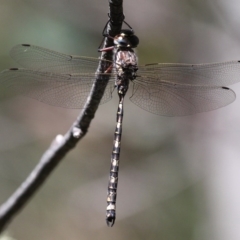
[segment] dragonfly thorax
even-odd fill
[[[118,89],[118,93],[124,95],[127,91],[129,83],[130,80],[134,80],[136,77],[136,73],[138,69],[137,64],[137,57],[135,53],[131,48],[122,50],[122,48],[118,48],[115,53],[115,66],[117,73],[116,85]]]

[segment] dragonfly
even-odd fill
[[[199,64],[157,63],[142,65],[138,65],[138,59],[134,49],[139,45],[139,40],[132,28],[128,29],[122,29],[119,34],[113,38],[113,46],[106,49],[101,49],[101,51],[113,51],[113,61],[102,60],[106,67],[100,72],[95,72],[99,63],[99,59],[90,57],[69,55],[60,53],[37,46],[26,44],[21,44],[14,47],[10,52],[10,56],[18,62],[23,68],[11,68],[0,73],[0,88],[9,88],[19,94],[21,94],[51,105],[67,108],[84,108],[84,104],[87,99],[92,86],[96,78],[96,75],[109,78],[108,85],[104,84],[105,91],[100,103],[105,103],[111,99],[114,89],[116,89],[119,99],[113,145],[107,195],[106,221],[108,226],[113,226],[116,218],[116,207],[117,191],[123,116],[123,106],[124,98],[130,84],[133,86],[132,94],[130,100],[139,107],[151,113],[166,116],[183,116],[217,109],[225,106],[233,102],[236,97],[235,92],[226,86],[236,83],[240,81],[240,61],[233,61],[217,63]],[[98,85],[99,89],[101,89],[101,84]]]

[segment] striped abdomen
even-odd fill
[[[117,122],[114,137],[113,145],[113,149],[111,157],[111,163],[109,180],[108,187],[107,199],[106,220],[108,226],[113,226],[116,216],[116,199],[117,195],[118,175],[119,165],[120,151],[120,147],[122,130],[123,110],[123,95],[120,99],[118,107],[117,116]]]

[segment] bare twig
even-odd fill
[[[69,130],[64,136],[58,136],[49,148],[43,155],[40,161],[27,178],[22,184],[5,203],[0,206],[0,231],[1,233],[10,221],[15,215],[27,202],[34,194],[49,176],[52,171],[69,151],[74,148],[77,143],[86,133],[94,116],[104,92],[104,88],[99,88],[97,84],[103,84],[107,85],[107,77],[98,75],[91,91],[88,99],[83,110],[75,122]],[[122,24],[124,18],[122,4],[123,0],[109,0],[110,13],[109,14],[110,20],[107,27],[107,33],[111,36],[115,36],[120,32]],[[112,51],[102,52],[101,59],[112,60]],[[98,72],[102,72],[106,66],[106,62],[100,60]],[[104,42],[104,47],[112,46],[113,42],[110,38],[106,38]]]

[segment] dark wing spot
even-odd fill
[[[18,70],[19,70],[19,68],[11,68],[8,70],[15,70],[13,71]]]
[[[29,44],[22,44],[22,46],[28,47],[32,46]]]
[[[230,90],[229,89],[228,87],[222,87],[222,89]]]
[[[240,60],[237,61],[240,63]]]
[[[145,66],[158,65],[160,64],[158,63],[151,63],[149,64],[145,64]]]

